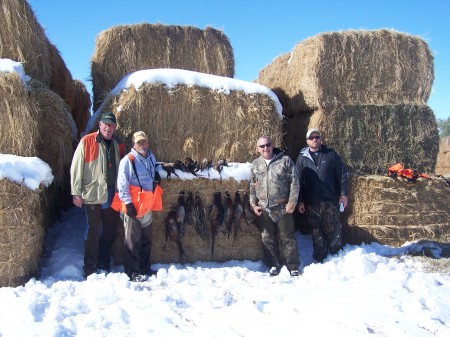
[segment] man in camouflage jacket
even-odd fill
[[[298,276],[300,263],[298,253],[293,215],[297,202],[299,191],[298,179],[293,161],[279,149],[273,147],[272,140],[266,136],[257,139],[257,149],[261,156],[252,162],[251,169],[250,194],[250,202],[254,212],[257,216],[257,222],[261,229],[262,242],[268,256],[266,262],[269,266],[269,272],[272,277],[278,275],[284,262],[292,276]],[[281,258],[280,249],[283,259]]]

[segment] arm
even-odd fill
[[[290,172],[290,178],[291,182],[290,187],[290,191],[289,200],[286,206],[286,211],[287,213],[291,213],[294,211],[297,204],[299,193],[299,180],[297,171],[295,166],[292,160],[288,157],[287,156],[288,162],[287,164]]]
[[[73,196],[73,202],[75,206],[80,207],[83,205],[82,192],[82,180],[84,168],[84,149],[83,140],[81,140],[77,147],[75,151],[70,169],[71,187],[71,193]]]
[[[131,176],[131,163],[127,155],[120,162],[118,171],[117,180],[117,186],[120,200],[126,204],[132,203],[131,193],[130,195],[129,188]]]
[[[250,201],[250,205],[254,213],[259,216],[262,212],[261,208],[258,204],[256,194],[256,189],[257,179],[254,173],[254,169],[253,164],[251,168],[250,187],[250,191],[249,195]]]

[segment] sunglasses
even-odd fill
[[[264,147],[268,148],[273,144],[271,143],[266,143],[268,144],[259,145],[260,148],[266,148]]]
[[[308,137],[309,140],[313,140],[314,139],[318,140],[321,139],[321,136],[312,136]]]

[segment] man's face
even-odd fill
[[[149,143],[147,140],[143,139],[142,139],[137,142],[134,143],[133,147],[141,156],[146,157],[149,145]]]
[[[319,150],[322,143],[322,141],[321,136],[317,133],[313,132],[307,139],[307,143],[311,151],[315,152]]]
[[[257,145],[257,149],[263,158],[267,160],[272,159],[273,155],[273,148],[271,140],[268,138],[262,138],[258,140]]]
[[[104,123],[100,121],[99,124],[99,129],[104,139],[111,140],[115,131],[117,127],[117,124],[113,123]]]

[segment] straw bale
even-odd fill
[[[38,125],[38,120],[34,117],[38,115],[38,109],[29,93],[25,84],[24,84],[17,73],[0,73],[0,95],[2,98],[0,101],[0,153],[10,154],[29,157],[37,155],[37,144],[39,140]]]
[[[49,87],[56,93],[65,101],[69,108],[69,110],[73,110],[74,106],[75,96],[75,90],[73,80],[70,72],[66,66],[62,58],[58,49],[53,44],[49,42],[50,57],[50,61],[52,66],[52,74],[51,81]]]
[[[438,129],[433,111],[426,105],[360,105],[358,106],[339,106],[316,110],[310,118],[309,127],[318,127],[323,133],[324,142],[339,153],[350,170],[361,174],[385,174],[388,167],[398,162],[402,162],[409,168],[416,169],[423,173],[434,173],[439,143]]]
[[[173,68],[189,70],[222,76],[234,77],[234,57],[233,50],[227,36],[221,31],[208,27],[203,30],[195,27],[144,23],[144,24],[116,26],[102,32],[97,36],[94,54],[91,61],[91,69],[93,88],[93,107],[95,111],[112,88],[127,74],[135,71],[154,68]]]
[[[439,148],[439,152],[443,153],[447,153],[450,152],[450,136],[446,136],[448,137],[444,137],[440,138]]]
[[[433,56],[427,44],[422,38],[390,30],[352,30],[319,34],[303,41],[296,45],[291,53],[282,55],[260,71],[257,82],[267,86],[276,92],[281,91],[291,100],[292,110],[299,113],[307,109],[314,109],[336,104],[425,104],[429,98],[434,77]]]
[[[450,176],[450,152],[442,153],[444,152],[439,152],[437,158],[435,173],[441,175],[446,176]]]
[[[37,21],[33,11],[27,1],[19,0],[4,0],[0,2],[0,35],[0,57],[22,62],[24,66],[25,73],[31,77],[37,79],[50,86],[52,75],[52,67],[48,40],[42,27]]]
[[[88,121],[91,115],[90,112],[91,105],[91,100],[90,95],[85,86],[83,82],[79,80],[74,80],[73,85],[75,93],[74,94],[74,102],[72,111],[72,115],[77,127],[78,131],[78,136],[80,137],[82,132],[85,130]]]
[[[99,111],[112,111],[116,114],[118,126],[117,133],[130,145],[132,134],[138,129],[146,132],[149,136],[150,145],[159,161],[171,161],[188,157],[200,161],[205,157],[214,161],[224,158],[229,162],[249,162],[257,157],[256,146],[256,140],[263,135],[270,135],[276,144],[282,145],[282,123],[272,99],[264,94],[248,94],[243,91],[234,90],[227,94],[196,86],[179,85],[169,90],[161,84],[145,83],[138,91],[133,87],[123,91],[118,96],[112,96],[105,103]]]
[[[186,195],[191,190],[194,194],[198,191],[208,214],[208,207],[213,203],[213,196],[215,192],[222,192],[222,197],[227,190],[234,201],[234,193],[239,190],[241,194],[249,191],[249,181],[240,182],[233,179],[218,180],[199,178],[191,180],[171,179],[164,179],[161,185],[164,191],[163,196],[163,211],[153,212],[153,239],[151,257],[152,263],[179,263],[180,259],[177,246],[173,241],[169,241],[166,246],[165,219],[171,206],[176,204],[180,191],[184,191]],[[184,262],[189,263],[197,261],[207,261],[222,262],[232,260],[246,260],[259,261],[263,260],[263,253],[260,232],[254,224],[247,225],[244,220],[240,222],[241,228],[235,241],[232,234],[229,239],[226,233],[218,233],[215,241],[214,254],[211,253],[212,243],[210,233],[207,241],[201,238],[190,225],[185,225],[185,233],[181,241],[186,255]],[[210,231],[209,216],[207,215],[207,226]],[[113,260],[122,260],[119,256]]]
[[[399,246],[408,241],[423,239],[430,239],[439,241],[450,239],[450,206],[448,199],[450,187],[445,180],[436,176],[426,180],[421,178],[414,183],[399,179],[393,179],[389,177],[372,175],[364,176],[351,175],[350,180],[349,205],[343,215],[347,224],[344,237],[346,242],[352,244],[375,242],[395,246]]]
[[[46,218],[46,213],[45,190],[41,189],[34,191],[27,188],[22,185],[16,184],[4,179],[0,181],[0,287],[7,286],[12,287],[16,287],[25,283],[32,277],[37,277],[39,273],[39,267],[44,241],[47,223]]]

